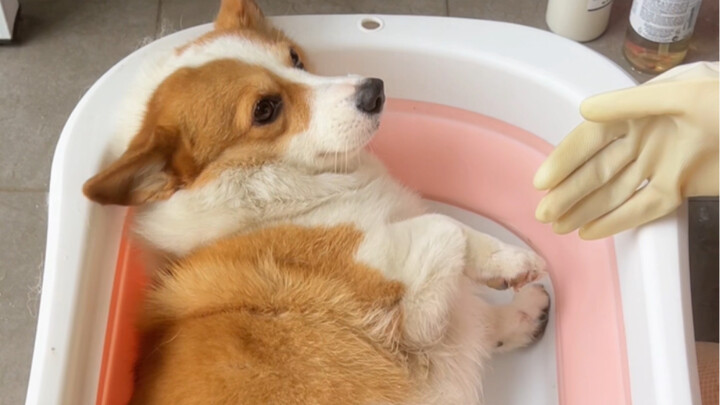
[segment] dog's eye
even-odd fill
[[[257,125],[263,125],[271,123],[277,118],[282,108],[282,99],[278,96],[272,96],[260,99],[255,105],[253,113],[253,122]]]
[[[291,60],[293,64],[293,67],[304,70],[304,64],[300,60],[299,56],[295,50],[291,48],[290,50],[290,54]]]

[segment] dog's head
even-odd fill
[[[230,168],[259,166],[272,161],[280,161],[317,170],[325,170],[333,165],[337,155],[353,154],[364,147],[378,128],[384,97],[382,80],[354,76],[342,77],[323,77],[307,72],[304,52],[280,31],[270,26],[257,6],[250,0],[223,0],[213,31],[179,49],[162,65],[163,73],[145,103],[142,121],[124,153],[104,170],[86,182],[84,192],[90,199],[103,204],[135,205],[168,199],[178,190],[196,188],[208,183]]]

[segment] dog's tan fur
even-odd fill
[[[285,81],[260,67],[248,65],[236,60],[227,59],[214,61],[195,68],[184,68],[175,72],[160,85],[149,102],[142,127],[123,156],[104,171],[87,182],[84,187],[84,193],[95,201],[133,205],[166,198],[179,189],[198,186],[215,177],[226,167],[257,165],[274,158],[288,137],[283,135],[301,132],[308,124],[309,116],[303,86]],[[290,100],[279,118],[271,124],[260,126],[252,125],[253,106],[263,95],[281,95]]]
[[[497,280],[517,288],[542,276],[545,264],[536,254],[512,247],[440,215],[426,214],[417,196],[392,180],[376,160],[361,150],[379,127],[379,111],[361,110],[356,97],[366,79],[355,76],[336,78],[317,76],[301,70],[302,50],[268,24],[252,0],[223,0],[213,31],[171,54],[134,100],[143,116],[121,132],[129,145],[115,162],[85,183],[84,192],[90,199],[103,204],[138,205],[136,229],[155,249],[176,259],[151,269],[153,280],[140,323],[141,343],[132,405],[149,404],[481,404],[481,366],[492,352],[525,346],[538,338],[544,329],[549,299],[543,287],[529,286],[516,294],[511,304],[493,309],[477,296],[470,281]],[[283,110],[270,121],[255,120],[253,110],[270,96],[282,99]],[[340,169],[332,159],[349,152],[354,156]]]
[[[170,265],[165,272],[154,273],[140,322],[140,353],[136,368],[136,382],[131,404],[338,404],[392,404],[406,401],[411,392],[408,359],[400,344],[403,313],[400,304],[404,291],[402,283],[387,280],[375,270],[354,262],[353,258],[363,234],[351,227],[307,228],[288,226],[273,228],[213,243]],[[282,79],[262,68],[229,58],[176,71],[161,83],[148,103],[142,125],[126,151],[116,162],[86,183],[84,193],[97,202],[134,205],[165,199],[180,189],[200,187],[229,168],[260,165],[276,158],[291,134],[303,132],[309,120],[304,87]],[[224,35],[236,35],[274,47],[289,57],[290,47],[304,60],[303,51],[278,31],[266,24],[259,9],[250,1],[223,1],[214,30],[176,52],[183,53],[186,47]],[[252,125],[252,108],[260,97],[275,93],[287,100],[281,117],[270,125]]]
[[[235,59],[215,60],[199,67],[179,69],[163,81],[147,104],[144,118],[140,129],[121,158],[85,184],[83,191],[90,199],[103,203],[134,205],[166,199],[179,189],[201,186],[216,177],[227,167],[259,165],[276,157],[288,138],[287,134],[297,134],[306,128],[310,119],[304,86],[289,82],[258,66],[246,64]],[[295,51],[304,63],[304,52],[280,31],[267,24],[259,8],[251,1],[226,0],[222,2],[214,30],[178,49],[179,54],[188,46],[224,35],[234,35],[263,44],[287,58],[287,65],[292,66],[289,49]],[[288,100],[278,120],[269,125],[259,126],[252,125],[253,108],[258,100],[267,95],[276,95]]]
[[[376,271],[354,262],[353,256],[363,235],[350,227],[315,229],[286,226],[228,239],[198,251],[178,262],[158,277],[149,293],[142,323],[142,350],[137,368],[136,390],[131,404],[391,404],[406,401],[411,386],[405,358],[399,347],[402,313],[399,305],[404,289],[401,283],[386,280]]]

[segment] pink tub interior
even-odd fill
[[[394,176],[410,187],[420,191],[426,198],[455,206],[491,219],[510,230],[548,260],[554,293],[553,316],[555,328],[554,334],[557,369],[557,399],[562,405],[621,405],[631,403],[620,296],[613,245],[610,240],[590,242],[582,241],[575,235],[559,236],[552,233],[550,227],[534,221],[534,209],[541,196],[532,186],[532,175],[552,147],[531,134],[502,122],[477,114],[437,105],[399,100],[390,100],[378,135],[371,145],[374,152],[383,159]],[[97,399],[97,405],[126,404],[132,392],[132,373],[137,341],[133,325],[145,283],[142,265],[136,258],[136,248],[129,239],[123,239],[114,284]],[[523,390],[522,382],[511,382],[506,388],[510,390]]]

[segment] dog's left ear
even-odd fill
[[[222,0],[219,12],[215,22],[215,30],[231,30],[247,28],[252,29],[257,29],[262,27],[265,22],[265,18],[261,10],[253,0]]]
[[[141,131],[125,153],[108,167],[87,181],[83,187],[84,194],[90,199],[101,204],[129,205],[137,205],[169,198],[175,192],[184,187],[186,183],[196,175],[198,170],[187,148],[183,146],[182,141],[176,131],[157,127],[151,127]]]

